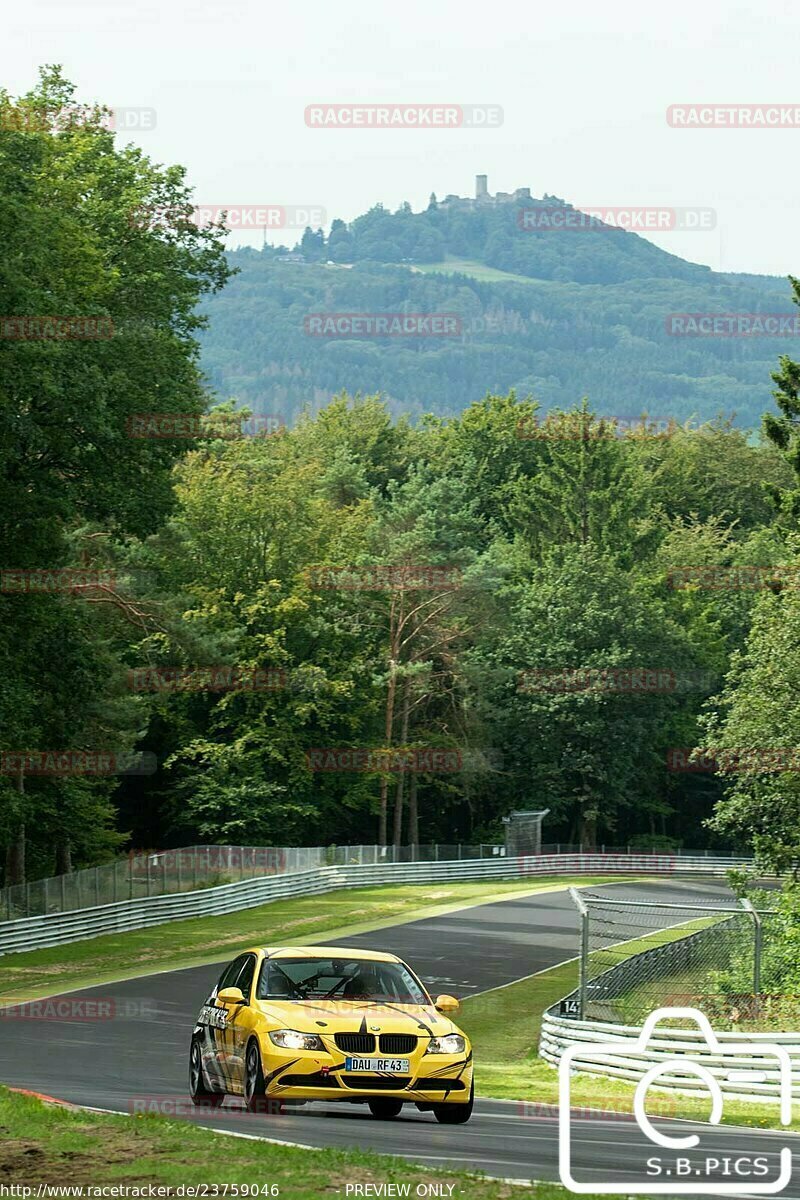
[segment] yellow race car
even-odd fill
[[[472,1051],[469,1040],[448,1017],[460,1007],[454,996],[440,995],[434,1002],[410,967],[392,954],[333,947],[292,947],[276,949],[254,949],[241,954],[226,968],[200,1012],[192,1036],[190,1055],[190,1094],[197,1106],[217,1107],[227,1095],[243,1096],[250,1111],[269,1111],[269,1106],[333,1100],[367,1104],[375,1117],[388,1119],[399,1115],[404,1103],[414,1103],[419,1110],[432,1112],[442,1124],[462,1124],[470,1119],[474,1097]]]

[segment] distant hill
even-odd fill
[[[800,358],[800,338],[687,336],[667,332],[672,314],[793,313],[788,282],[778,277],[717,273],[666,252],[636,234],[597,221],[592,228],[552,228],[561,213],[575,225],[581,220],[575,209],[556,197],[531,198],[522,191],[503,199],[465,200],[453,196],[416,214],[405,204],[394,214],[377,205],[348,225],[335,220],[329,235],[307,229],[296,250],[243,248],[228,257],[240,272],[207,307],[211,326],[203,337],[203,364],[211,385],[222,399],[233,396],[258,412],[280,414],[289,425],[307,403],[317,409],[339,390],[383,393],[397,412],[454,414],[488,390],[534,395],[544,407],[569,406],[586,393],[597,411],[621,417],[706,418],[735,412],[737,424],[754,427],[771,402],[771,373],[781,352]],[[315,336],[312,315],[389,313],[454,314],[445,336]]]

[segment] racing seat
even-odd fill
[[[267,982],[266,994],[266,998],[289,998],[293,996],[294,992],[290,981],[285,974],[278,969],[270,969]]]

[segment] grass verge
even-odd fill
[[[276,901],[258,907],[219,916],[191,918],[139,930],[100,937],[51,948],[2,956],[2,1003],[42,996],[146,974],[229,960],[248,945],[281,942],[300,944],[349,935],[514,896],[557,890],[573,884],[584,886],[629,881],[636,876],[555,877],[545,880],[519,880],[417,885],[385,885],[371,888],[347,889],[320,895]]]
[[[222,1195],[213,1185],[235,1184],[262,1189],[256,1195],[277,1195],[282,1200],[317,1200],[321,1196],[345,1195],[346,1183],[411,1185],[409,1194],[415,1197],[417,1185],[445,1184],[440,1195],[471,1200],[529,1200],[531,1193],[527,1188],[462,1172],[438,1171],[401,1160],[353,1150],[312,1150],[248,1139],[236,1139],[161,1117],[115,1117],[51,1106],[0,1088],[0,1181],[37,1190],[38,1185],[161,1187],[175,1189],[181,1185],[206,1186],[206,1196]],[[558,1184],[536,1184],[536,1196],[542,1200],[566,1200],[569,1193]],[[469,1146],[469,1132],[465,1128],[465,1146]]]
[[[463,274],[485,282],[510,282],[530,284],[535,284],[541,281],[529,277],[493,268],[474,260],[463,259],[447,256],[443,262],[424,264],[414,264],[412,270],[419,273]]]

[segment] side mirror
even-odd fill
[[[241,990],[236,987],[228,987],[220,991],[217,995],[217,1003],[225,1005],[241,1005],[245,1004],[245,998]]]
[[[438,996],[435,1002],[435,1008],[441,1013],[445,1014],[457,1012],[460,1007],[460,1003],[458,999],[448,994],[443,994]]]

